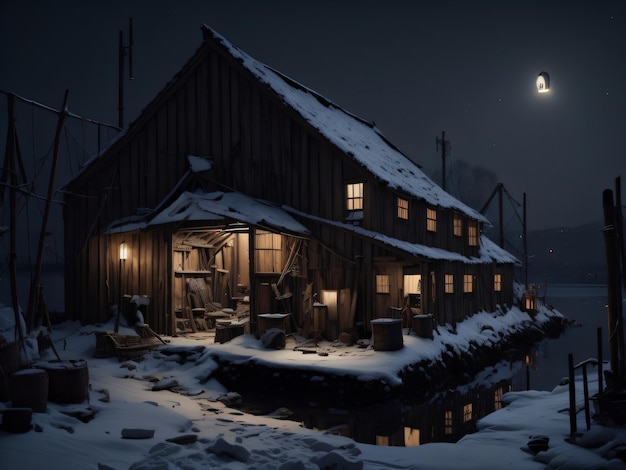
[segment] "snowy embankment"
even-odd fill
[[[514,309],[499,315],[480,313],[459,325],[455,334],[441,328],[433,340],[404,335],[405,347],[398,351],[382,352],[365,349],[352,353],[338,346],[326,356],[283,350],[279,351],[263,350],[253,336],[247,335],[225,344],[207,344],[188,338],[168,338],[170,345],[146,355],[139,361],[120,362],[115,358],[94,358],[95,331],[111,330],[113,324],[84,327],[74,323],[65,323],[55,328],[52,337],[62,359],[84,359],[89,365],[89,401],[78,405],[47,404],[46,413],[33,413],[33,430],[22,434],[0,431],[0,468],[37,469],[52,462],[55,467],[70,469],[198,469],[211,468],[234,469],[317,469],[321,468],[370,469],[445,469],[460,468],[491,469],[512,468],[524,470],[554,468],[569,469],[624,468],[623,461],[612,458],[615,447],[626,442],[626,430],[593,423],[592,430],[578,441],[599,444],[589,448],[568,443],[569,416],[558,411],[568,407],[567,386],[558,386],[551,392],[511,392],[502,399],[509,406],[478,421],[479,432],[465,437],[457,444],[436,443],[407,448],[386,447],[357,443],[351,439],[302,428],[298,423],[282,419],[281,410],[266,416],[251,416],[225,406],[230,392],[212,376],[219,366],[214,357],[216,351],[234,361],[256,360],[269,364],[341,374],[353,374],[363,380],[382,379],[391,384],[398,383],[399,372],[418,358],[435,360],[451,347],[468,352],[472,341],[487,344],[497,340],[501,332],[514,329],[525,314]],[[550,438],[548,451],[533,455],[525,446],[534,434]],[[45,350],[39,360],[54,360],[51,350]],[[152,436],[145,439],[123,438],[134,433]],[[578,396],[582,396],[582,384],[577,383]],[[11,407],[11,402],[0,404],[0,408]],[[591,394],[598,384],[591,382]],[[123,329],[120,333],[129,334],[133,331]]]

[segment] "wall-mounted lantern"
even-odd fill
[[[550,78],[548,73],[543,71],[538,75],[536,82],[537,90],[540,93],[545,93],[549,92],[550,88]]]
[[[537,295],[533,285],[530,285],[528,289],[524,293],[522,299],[524,312],[525,311],[532,314],[537,312]]]
[[[126,242],[122,242],[120,245],[119,250],[119,259],[122,261],[127,259],[128,257],[128,246]]]

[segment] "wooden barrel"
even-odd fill
[[[18,408],[29,408],[34,412],[43,413],[47,410],[49,386],[49,378],[47,372],[41,369],[24,369],[15,372],[11,375],[9,388],[13,407]]]
[[[426,315],[422,314],[412,316],[412,329],[419,337],[433,339],[433,316],[430,314]]]
[[[381,351],[392,351],[400,349],[403,347],[402,319],[383,318],[379,318],[371,321],[373,336],[373,349]]]
[[[49,401],[56,403],[81,403],[89,399],[89,373],[86,361],[82,360],[66,360],[60,361],[56,360],[37,364],[37,366],[46,370],[49,376],[49,392],[48,397]]]
[[[32,410],[29,406],[28,408],[7,408],[1,411],[2,417],[2,429],[8,432],[15,433],[24,433],[30,431],[32,428],[31,424],[32,416]]]
[[[0,345],[0,402],[10,401],[9,386],[9,378],[11,374],[19,369],[20,363],[20,350],[18,341]]]

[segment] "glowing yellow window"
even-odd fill
[[[389,275],[376,275],[376,293],[390,293],[390,282]]]
[[[476,223],[477,222],[470,222],[468,226],[468,242],[469,246],[478,246],[478,229]]]
[[[502,279],[501,274],[494,274],[494,291],[499,292],[502,290]]]
[[[465,293],[469,293],[473,292],[473,275],[469,274],[465,274],[463,280],[464,280],[463,284]]]
[[[351,211],[363,209],[363,183],[350,183],[346,185],[346,195],[347,209]]]
[[[408,220],[409,216],[408,208],[409,206],[409,201],[405,199],[398,197],[397,200],[397,217],[404,220]]]
[[[437,230],[437,214],[436,210],[428,208],[427,209],[427,230],[429,231],[436,232]]]
[[[463,418],[463,422],[465,423],[472,420],[473,416],[473,407],[472,402],[468,404],[464,405]]]
[[[455,236],[461,237],[462,235],[462,220],[459,214],[454,214],[453,219],[453,232]]]
[[[452,274],[445,274],[444,279],[445,293],[453,293],[454,291],[454,279]]]
[[[452,434],[453,432],[453,412],[450,410],[446,410],[444,416],[444,429],[445,434]]]

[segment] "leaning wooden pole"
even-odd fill
[[[40,289],[41,271],[42,262],[45,243],[45,238],[52,199],[54,191],[54,183],[58,161],[61,136],[68,113],[68,100],[69,90],[65,90],[63,105],[59,113],[54,141],[52,165],[51,168],[45,207],[42,220],[34,275],[31,285],[31,289],[29,295],[29,301],[27,313],[27,328],[32,329],[35,325],[35,314],[37,310]]]
[[[5,163],[8,167],[9,187],[10,225],[10,234],[9,265],[11,289],[11,298],[15,322],[16,335],[20,345],[23,345],[24,333],[22,330],[22,326],[17,283],[17,207],[16,194],[18,182],[17,181],[16,156],[15,99],[15,95],[7,94],[8,104],[8,128],[6,150],[6,158]]]
[[[621,286],[618,251],[618,245],[613,196],[613,190],[605,189],[603,193],[604,225],[603,230],[607,263],[607,285],[608,307],[608,321],[609,353],[612,376],[611,385],[607,376],[607,386],[613,387],[620,387],[624,380],[623,367],[623,351],[619,350],[619,342],[620,331],[623,339],[623,326],[621,322],[622,317]]]

